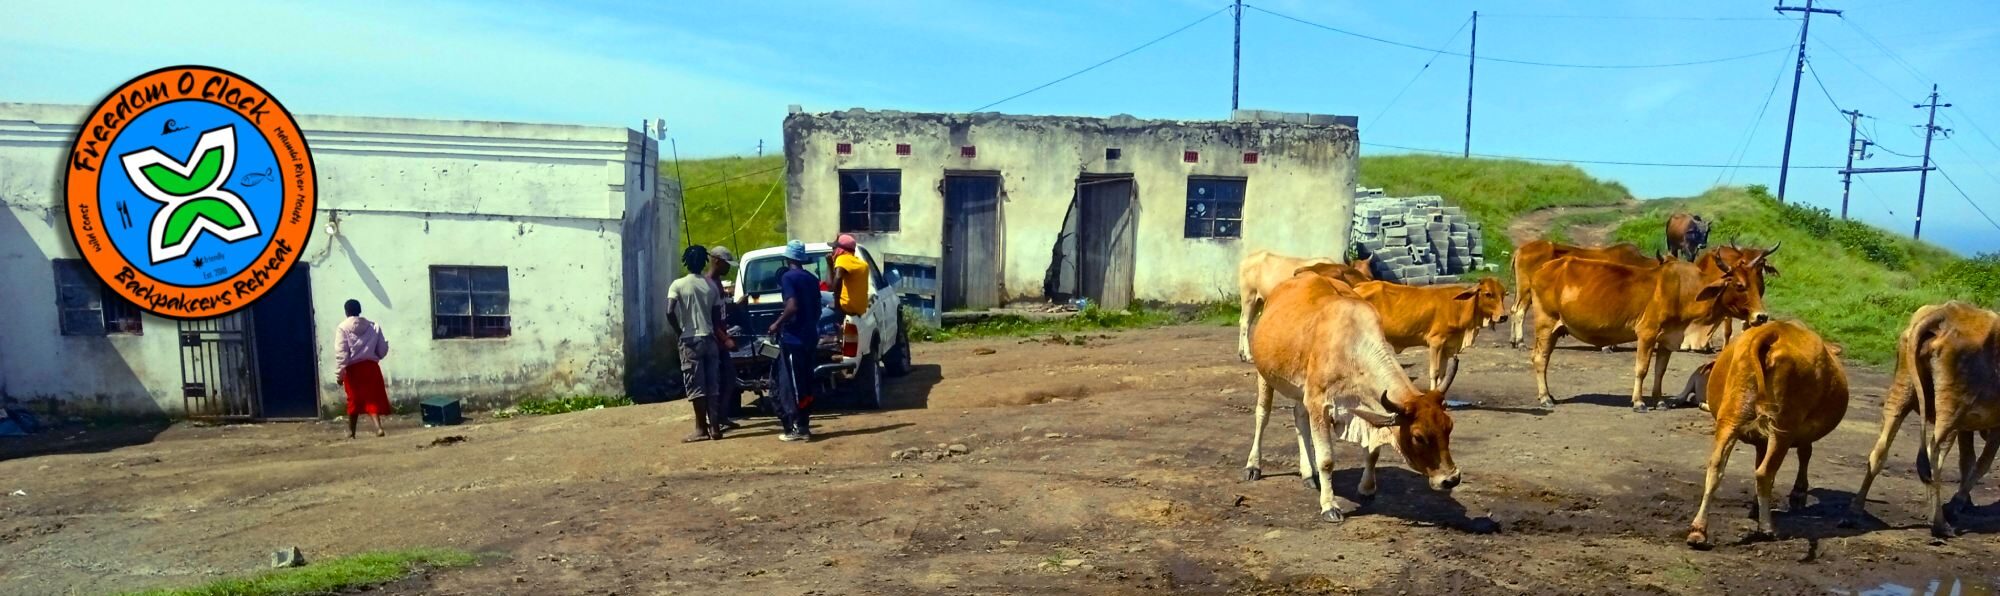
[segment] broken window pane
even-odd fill
[[[1197,178],[1189,178],[1188,186],[1185,234],[1187,238],[1203,238],[1212,237],[1231,238],[1240,237],[1242,212],[1246,183],[1245,179],[1225,178]]]
[[[842,171],[840,175],[840,192],[841,232],[868,232],[877,233],[898,231],[900,222],[900,171]]]

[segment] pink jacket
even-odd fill
[[[344,369],[353,364],[368,361],[379,361],[387,355],[389,348],[380,326],[374,322],[358,316],[349,317],[341,322],[337,330],[336,359],[340,368]]]

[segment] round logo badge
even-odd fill
[[[146,73],[122,85],[91,111],[80,129],[66,164],[66,215],[77,249],[103,282],[121,296],[149,312],[174,319],[200,319],[228,314],[251,304],[282,279],[303,252],[315,220],[316,178],[310,151],[291,114],[264,89],[238,74],[203,66],[175,66]]]

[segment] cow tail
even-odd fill
[[[1771,397],[1774,393],[1773,381],[1768,371],[1773,370],[1773,345],[1777,338],[1777,334],[1763,334],[1747,352],[1737,357],[1733,363],[1732,370],[1726,373],[1750,385],[1742,389],[1744,399],[1739,407],[1739,420],[1750,424],[1766,437],[1771,437],[1773,432],[1771,417],[1762,414],[1773,402]]]
[[[1913,403],[1917,410],[1921,431],[1916,460],[1916,471],[1921,482],[1931,483],[1932,463],[1929,456],[1929,448],[1933,440],[1931,428],[1935,411],[1934,373],[1926,363],[1931,342],[1937,335],[1943,318],[1936,309],[1927,308],[1920,312],[1921,316],[1900,339],[1898,380],[1902,381],[1914,395]]]

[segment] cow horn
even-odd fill
[[[1748,266],[1755,267],[1762,266],[1769,257],[1777,252],[1782,245],[1782,241],[1780,241],[1771,248],[1765,251],[1752,261]]]
[[[1727,264],[1726,259],[1720,258],[1714,258],[1713,261],[1719,271],[1725,275],[1732,273],[1732,268]]]
[[[1383,391],[1378,399],[1379,404],[1386,412],[1399,417],[1405,412],[1390,399],[1388,391]]]

